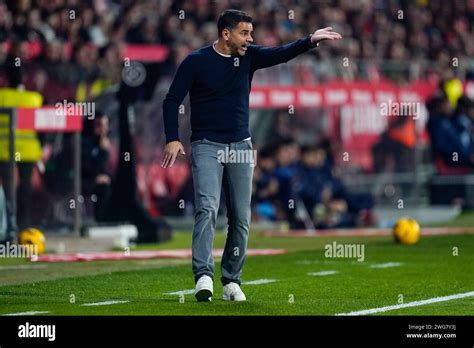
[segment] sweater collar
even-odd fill
[[[223,54],[218,51],[217,50],[215,47],[215,46],[217,42],[218,41],[214,41],[212,45],[213,48],[216,53],[224,57],[226,57],[227,58],[232,56],[230,55]]]

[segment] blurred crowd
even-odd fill
[[[190,51],[211,43],[216,39],[216,18],[225,8],[243,9],[253,16],[255,26],[254,39],[257,44],[268,46],[278,45],[301,38],[318,28],[331,26],[346,38],[337,44],[323,45],[306,57],[308,62],[303,69],[295,69],[291,83],[315,83],[337,77],[352,80],[389,78],[401,83],[414,76],[418,78],[435,78],[446,69],[457,65],[465,67],[467,58],[474,56],[474,0],[447,1],[439,0],[418,0],[414,1],[394,0],[330,0],[320,1],[298,0],[244,0],[240,1],[182,0],[122,0],[0,0],[0,86],[8,84],[9,77],[5,72],[6,67],[16,64],[15,58],[21,58],[21,66],[29,72],[23,76],[26,88],[42,92],[47,103],[65,99],[82,101],[97,94],[106,87],[119,81],[123,64],[121,49],[125,43],[161,45],[168,47],[171,53],[162,66],[161,75],[172,75],[176,66]],[[430,64],[414,75],[413,71],[422,66],[428,59]]]
[[[288,222],[287,227],[293,229],[317,228],[321,229],[332,228],[372,226],[375,222],[373,213],[374,199],[368,194],[355,194],[346,187],[340,177],[340,169],[334,164],[334,151],[332,142],[327,139],[303,146],[291,137],[278,137],[261,146],[255,145],[257,153],[252,186],[252,219],[261,222]],[[160,173],[156,176],[155,187],[160,187],[161,191],[149,189],[156,194],[151,201],[155,213],[166,215],[192,215],[193,189],[192,178],[189,167],[182,158],[177,160],[171,171],[157,168]],[[225,199],[222,191],[219,214],[225,214]],[[185,178],[177,183],[176,177]]]
[[[326,141],[316,144],[301,146],[293,139],[284,139],[276,144],[268,144],[259,151],[258,164],[254,171],[253,184],[253,210],[257,219],[270,221],[285,220],[289,222],[289,227],[294,229],[307,228],[314,228],[322,229],[326,228],[359,227],[370,226],[374,224],[374,218],[372,210],[374,202],[370,195],[351,193],[342,182],[335,167],[330,142]]]
[[[450,175],[463,174],[469,174],[474,172],[474,100],[464,95],[460,97],[454,102],[450,101],[449,95],[445,89],[440,88],[438,92],[427,102],[427,107],[429,111],[429,119],[427,124],[427,128],[431,142],[431,150],[438,174]]]

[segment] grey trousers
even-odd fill
[[[196,282],[203,275],[207,275],[214,279],[214,263],[212,252],[216,223],[222,187],[224,188],[227,209],[228,229],[226,241],[221,263],[222,284],[225,285],[230,282],[234,282],[240,285],[240,278],[245,259],[251,216],[251,209],[252,177],[256,159],[250,139],[226,144],[214,142],[204,139],[192,142],[192,172],[194,189],[195,205],[192,247],[192,268]]]

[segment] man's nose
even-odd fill
[[[252,43],[253,42],[253,38],[251,37],[250,36],[247,40],[248,43]]]

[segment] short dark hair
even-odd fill
[[[273,158],[274,154],[274,150],[272,146],[268,146],[268,145],[261,148],[258,155],[260,159],[262,159]]]
[[[326,152],[326,150],[321,145],[313,144],[309,144],[301,147],[301,154],[304,155],[310,153],[312,153],[322,151]]]
[[[225,28],[232,30],[237,27],[240,22],[245,22],[252,23],[252,17],[245,12],[238,10],[230,9],[223,12],[219,17],[217,24],[218,31],[218,35],[221,36],[222,32]]]

